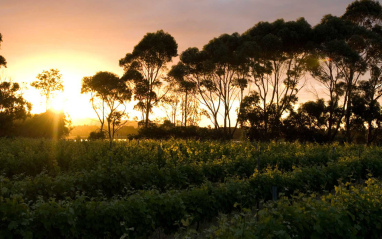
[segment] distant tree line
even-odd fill
[[[108,138],[112,141],[116,131],[124,125],[128,117],[127,105],[132,100],[138,103],[133,108],[141,113],[139,137],[189,137],[230,139],[237,133],[237,129],[245,130],[247,137],[252,140],[295,140],[319,142],[330,142],[334,141],[374,143],[380,141],[381,122],[382,118],[379,100],[382,94],[382,77],[381,73],[382,59],[382,8],[378,1],[370,0],[357,0],[350,4],[343,15],[339,17],[328,15],[324,16],[319,24],[312,27],[303,17],[293,21],[277,20],[273,22],[260,22],[243,33],[224,34],[211,40],[200,49],[194,47],[186,49],[179,56],[179,62],[169,68],[168,64],[178,55],[178,45],[172,36],[162,30],[152,33],[147,33],[134,49],[119,61],[119,65],[125,69],[122,78],[111,72],[99,72],[92,76],[83,78],[81,93],[90,94],[92,107],[97,114],[100,124],[100,130],[92,134],[93,138]],[[315,87],[315,101],[309,101],[298,105],[298,95],[309,79]],[[166,116],[161,127],[151,119],[154,107],[162,109]],[[212,129],[203,129],[198,127],[203,117],[212,123]],[[50,91],[44,91],[48,105]],[[0,63],[6,64],[5,59],[0,56]],[[24,104],[25,113],[29,108]],[[59,86],[56,90],[62,90]]]

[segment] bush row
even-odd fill
[[[8,178],[17,177],[35,176],[43,172],[53,176],[63,172],[75,172],[86,171],[101,168],[107,168],[110,156],[114,165],[138,165],[157,164],[159,155],[163,161],[174,165],[185,164],[203,164],[209,162],[217,162],[234,161],[238,159],[256,158],[260,156],[261,164],[277,164],[279,168],[290,169],[294,166],[324,164],[329,160],[335,160],[339,156],[358,155],[359,149],[376,154],[382,154],[382,150],[375,148],[365,149],[359,146],[322,146],[309,144],[305,145],[295,143],[289,144],[274,143],[226,142],[208,141],[204,142],[196,141],[179,141],[171,140],[162,142],[151,140],[134,140],[126,142],[116,142],[111,152],[107,141],[84,142],[60,141],[29,139],[0,139],[0,174]]]
[[[204,230],[200,233],[190,228],[187,233],[182,233],[177,237],[192,238],[269,238],[340,238],[353,239],[364,238],[371,239],[376,238],[381,238],[382,218],[382,210],[381,206],[382,196],[382,183],[373,179],[368,179],[365,187],[356,186],[356,187],[343,184],[336,188],[334,193],[323,196],[319,198],[315,195],[308,196],[300,195],[292,199],[286,198],[282,198],[281,200],[267,204],[261,211],[244,209],[240,212],[229,216],[225,215],[221,215],[217,225]]]
[[[382,162],[379,157],[371,157],[365,158],[351,157],[334,163],[329,163],[327,167],[320,166],[304,168],[297,168],[290,172],[283,173],[276,169],[269,169],[262,173],[255,172],[248,180],[234,180],[218,184],[205,183],[201,186],[184,190],[171,190],[161,194],[158,190],[143,191],[131,196],[111,199],[99,200],[90,199],[84,196],[79,196],[72,200],[56,200],[52,198],[48,200],[40,199],[34,202],[29,202],[16,195],[0,198],[0,217],[2,221],[0,225],[0,235],[12,235],[25,237],[42,238],[50,237],[59,238],[101,238],[108,237],[115,238],[125,235],[135,238],[145,237],[158,228],[163,228],[165,233],[175,232],[185,220],[196,223],[212,219],[220,213],[228,213],[235,210],[235,205],[248,208],[253,206],[260,201],[266,201],[272,198],[271,190],[272,186],[277,186],[278,192],[290,197],[298,192],[320,192],[332,190],[339,180],[349,181],[365,179],[367,175],[372,174],[376,176],[382,176]]]

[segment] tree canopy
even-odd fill
[[[132,92],[129,84],[124,80],[120,78],[115,74],[110,72],[99,72],[92,76],[83,78],[82,83],[81,93],[90,93],[91,97],[90,101],[91,101],[93,108],[97,115],[101,124],[100,132],[104,131],[103,127],[106,119],[107,125],[107,132],[110,140],[112,140],[116,131],[123,125],[128,116],[126,108],[126,103],[131,100]]]
[[[149,115],[153,108],[165,94],[160,92],[161,87],[163,83],[162,81],[164,77],[163,73],[166,68],[167,63],[171,61],[173,57],[177,56],[177,50],[178,46],[174,38],[169,34],[161,30],[154,33],[147,33],[139,43],[134,48],[133,53],[127,53],[125,57],[120,60],[119,64],[124,68],[125,72],[124,76],[122,77],[124,80],[133,82],[134,86],[134,99],[138,101],[138,103],[135,108],[141,111],[144,117],[145,127],[148,127],[149,123]]]
[[[51,98],[55,93],[57,91],[62,91],[64,90],[63,81],[61,80],[62,74],[60,74],[58,69],[51,69],[48,71],[44,70],[44,71],[36,76],[37,80],[31,83],[31,86],[36,88],[40,90],[42,96],[45,96],[46,100],[46,110],[48,110],[50,106],[51,101],[50,103]]]
[[[4,82],[0,82],[0,136],[5,136],[9,135],[14,131],[15,121],[18,120],[22,120],[29,116],[32,105],[24,99],[20,91],[20,84],[6,81],[2,81]]]
[[[1,55],[0,56],[0,68],[2,66],[6,67],[6,65],[7,63],[5,58]],[[2,41],[2,35],[0,32],[0,44]]]

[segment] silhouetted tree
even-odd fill
[[[359,82],[358,88],[352,98],[352,110],[355,116],[361,120],[367,123],[367,144],[370,145],[377,137],[377,131],[375,128],[381,129],[381,122],[382,118],[381,109],[380,105],[378,101],[382,95],[382,76],[380,68],[374,67],[371,72],[371,76],[369,80]]]
[[[163,108],[166,114],[166,120],[175,125],[176,125],[177,121],[177,117],[179,113],[180,109],[181,99],[176,93],[176,92],[170,90],[164,97],[163,96],[160,102],[161,107]]]
[[[277,125],[270,125],[269,118],[272,117],[277,121],[273,124],[281,124],[281,118],[283,114],[291,108],[293,104],[297,102],[297,94],[302,86],[298,84],[304,75],[310,62],[311,40],[312,31],[310,26],[305,19],[301,18],[296,21],[285,22],[282,18],[272,23],[264,22],[260,22],[243,34],[246,39],[246,43],[251,50],[248,55],[251,78],[257,90],[260,104],[258,110],[263,111],[263,120],[264,134],[268,133],[270,126],[277,130]],[[272,112],[277,115],[271,115]]]
[[[371,30],[379,25],[380,26],[382,22],[382,7],[378,1],[372,0],[356,0],[348,5],[346,11],[343,15],[342,18],[350,21]]]
[[[127,118],[126,103],[131,100],[132,91],[129,85],[115,74],[110,72],[99,72],[92,76],[83,78],[82,83],[81,93],[91,93],[91,100],[93,108],[97,114],[102,127],[105,119],[107,123],[107,131],[110,142],[110,146],[111,148],[115,132],[124,125],[123,121]],[[94,102],[97,98],[100,102],[101,107],[95,106]],[[101,128],[100,133],[104,130]]]
[[[204,46],[202,52],[195,48],[189,48],[181,54],[180,61],[177,65],[173,67],[169,74],[183,84],[183,89],[197,90],[199,102],[205,106],[206,116],[211,120],[215,127],[215,130],[219,128],[218,118],[219,112],[222,116],[223,130],[227,138],[232,137],[238,124],[233,125],[230,114],[235,103],[241,100],[242,87],[247,86],[241,82],[246,82],[247,71],[246,66],[246,49],[239,34],[235,33],[231,35],[224,34],[212,40]],[[222,107],[223,112],[219,111]]]
[[[7,61],[6,63],[6,59],[2,56],[0,54],[0,68],[2,66],[6,67]],[[2,35],[0,32],[0,44],[2,41]]]
[[[30,113],[31,108],[31,104],[24,99],[20,91],[20,87],[18,83],[4,81],[0,83],[0,136],[9,136],[13,134],[15,122],[17,120],[25,119]]]
[[[181,125],[186,127],[189,124],[187,124],[190,112],[192,116],[192,114],[195,113],[195,107],[191,107],[197,105],[190,103],[190,98],[194,98],[196,93],[196,83],[193,81],[185,77],[186,71],[187,71],[186,66],[182,63],[172,66],[172,67],[168,74],[168,76],[173,79],[172,86],[173,87],[174,87],[173,91],[177,92],[178,94],[182,94],[182,103],[181,101],[182,116]]]
[[[268,129],[269,130],[265,131],[265,116],[260,99],[259,93],[253,90],[250,94],[244,97],[240,107],[239,116],[238,122],[239,121],[243,128],[247,128],[247,135],[249,139],[254,140],[263,140],[278,139],[280,136],[279,130],[280,124],[278,121],[279,119],[275,118],[277,114],[275,105],[268,106],[268,113],[267,117]]]
[[[18,83],[7,81],[1,81],[0,84],[0,137],[5,136],[9,136],[14,133],[14,124],[16,120],[25,119],[30,113],[31,107],[31,103],[27,102],[23,97],[20,86]],[[6,67],[6,61],[4,57],[0,55],[0,69],[2,66]],[[2,41],[2,36],[0,33],[0,44]]]
[[[342,119],[343,115],[343,111],[340,105],[340,101],[344,94],[345,88],[345,84],[342,80],[343,76],[340,70],[326,54],[324,49],[317,51],[317,62],[314,66],[310,67],[310,72],[314,79],[315,79],[324,86],[326,92],[323,92],[329,97],[328,101],[328,108],[327,106],[328,116],[327,120],[328,124],[326,133],[326,137],[328,141],[333,140],[340,128],[340,123]]]
[[[92,105],[92,107],[97,116],[99,120],[100,124],[99,134],[101,135],[105,133],[104,131],[105,117],[106,112],[105,111],[105,96],[104,96],[106,93],[101,94],[98,92],[103,91],[103,85],[102,81],[93,82],[93,81],[92,77],[83,77],[82,82],[81,94],[86,93],[90,94],[90,101]]]
[[[239,34],[235,33],[231,35],[224,34],[212,40],[206,45],[203,47],[203,51],[206,52],[207,58],[206,64],[210,64],[210,74],[206,81],[207,84],[213,85],[217,92],[223,108],[223,131],[228,138],[232,138],[237,126],[232,124],[231,116],[232,108],[235,102],[240,103],[242,99],[241,95],[242,91],[242,87],[246,86],[247,77],[248,71],[246,62],[247,60],[247,49],[245,44],[243,44],[243,39]]]
[[[42,73],[38,74],[36,78],[38,79],[38,80],[31,83],[31,86],[35,88],[40,90],[42,96],[45,96],[46,100],[46,110],[48,110],[50,105],[50,100],[52,96],[53,96],[55,91],[63,91],[64,89],[63,83],[61,79],[62,76],[57,69],[51,69],[48,71],[44,70]]]
[[[317,142],[321,143],[326,141],[325,136],[325,132],[328,128],[328,109],[323,99],[319,99],[316,101],[310,101],[306,102],[299,107],[296,111],[292,110],[286,119],[283,120],[283,132],[286,139],[291,141],[295,140]]]
[[[149,123],[149,115],[153,107],[158,103],[165,93],[159,96],[162,83],[163,74],[166,67],[167,63],[171,61],[173,57],[177,56],[177,48],[178,46],[175,40],[170,34],[166,33],[162,30],[155,33],[147,33],[139,43],[134,48],[133,52],[126,54],[126,56],[120,60],[119,64],[124,67],[125,72],[123,79],[134,82],[134,99],[138,101],[137,108],[140,109],[145,117],[145,127],[148,127]]]
[[[211,83],[210,79],[211,71],[214,67],[208,61],[207,55],[205,51],[201,51],[197,48],[189,48],[180,54],[180,61],[177,65],[173,66],[170,72],[169,71],[169,76],[173,77],[179,82],[194,84],[196,89],[197,94],[197,98],[204,107],[203,113],[213,124],[215,129],[219,129],[218,118],[218,114],[220,109],[221,103],[217,89],[214,84]]]
[[[356,25],[349,21],[329,15],[327,15],[322,20],[320,24],[316,26],[314,30],[315,40],[319,45],[318,49],[326,56],[331,63],[333,68],[338,72],[336,77],[337,77],[341,80],[344,93],[342,103],[341,115],[337,121],[332,137],[333,138],[340,127],[343,117],[345,120],[345,125],[347,142],[351,140],[351,127],[350,123],[352,114],[351,109],[351,102],[353,93],[360,78],[367,71],[367,58],[364,57],[367,38],[366,37],[367,30],[364,28]],[[332,69],[327,68],[327,72]],[[336,87],[339,86],[337,82]],[[333,104],[335,107],[335,101]]]

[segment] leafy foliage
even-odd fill
[[[128,83],[113,73],[109,72],[99,72],[91,77],[83,77],[82,84],[81,93],[90,93],[92,106],[98,117],[101,124],[100,133],[102,135],[104,130],[103,128],[106,118],[107,126],[107,131],[110,141],[113,140],[115,132],[122,126],[123,126],[128,114],[126,110],[126,103],[131,100],[132,91]]]
[[[31,85],[33,87],[40,90],[42,96],[45,96],[46,100],[46,109],[47,111],[50,107],[50,103],[51,98],[54,94],[55,91],[62,91],[64,90],[63,81],[61,80],[62,74],[60,74],[58,69],[51,69],[48,71],[44,70],[43,72],[37,75],[37,81],[32,82]]]
[[[15,130],[14,126],[16,120],[24,120],[30,113],[31,108],[31,104],[25,100],[20,92],[21,89],[19,84],[11,82],[4,81],[0,83],[0,137],[13,135]]]
[[[166,64],[171,61],[173,57],[177,56],[177,50],[178,46],[174,38],[170,34],[166,33],[162,30],[155,33],[147,33],[139,43],[134,48],[133,53],[127,53],[125,57],[120,60],[120,66],[124,67],[125,73],[122,79],[133,82],[134,86],[134,99],[138,101],[138,102],[135,108],[142,112],[142,118],[145,122],[145,127],[148,127],[149,123],[149,115],[153,108],[159,101],[165,93],[161,96],[159,92],[163,83],[162,81],[163,77],[163,72],[166,68]]]
[[[165,141],[142,140],[116,143],[112,153],[108,148],[108,143],[103,141],[79,142],[19,139],[11,140],[1,139],[0,167],[2,176],[0,178],[0,195],[1,235],[10,235],[41,238],[50,235],[60,238],[72,237],[89,237],[96,238],[128,236],[135,238],[148,237],[158,229],[167,234],[212,220],[220,213],[230,213],[252,208],[260,202],[262,205],[272,199],[271,188],[276,185],[280,196],[287,196],[276,203],[277,207],[267,205],[260,213],[260,221],[253,219],[253,223],[242,225],[242,216],[233,216],[239,221],[232,221],[231,229],[245,228],[245,233],[269,233],[276,236],[279,230],[273,230],[273,225],[283,229],[283,224],[279,224],[278,217],[290,220],[300,220],[293,215],[301,215],[319,218],[313,220],[302,218],[309,230],[301,229],[285,230],[284,235],[309,235],[317,230],[322,235],[331,235],[336,232],[314,229],[329,220],[332,224],[332,213],[321,217],[321,205],[316,196],[295,196],[301,193],[325,193],[336,188],[340,182],[362,182],[371,174],[377,177],[382,175],[381,150],[377,147],[363,147],[350,145],[340,146],[336,145],[330,146],[270,143],[253,144],[249,142],[238,144],[233,142]],[[365,221],[351,219],[349,223],[359,222],[360,228],[351,232],[367,236],[374,235],[373,226]],[[332,205],[330,212],[340,212],[339,220],[346,219],[341,215],[355,215],[353,210]],[[209,232],[229,233],[222,225],[219,229],[211,228]],[[110,152],[113,158],[111,170],[106,169]],[[263,224],[269,222],[268,213],[273,211],[273,224]],[[300,207],[300,209],[290,206],[290,200]],[[312,207],[301,207],[307,202],[311,203]],[[256,225],[264,225],[260,230]],[[373,221],[381,220],[376,216]]]

